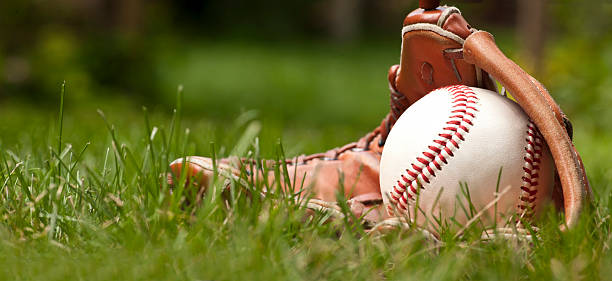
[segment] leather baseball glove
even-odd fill
[[[273,169],[264,169],[265,166],[283,165],[287,169],[278,180],[286,191],[307,194],[311,199],[306,203],[309,210],[325,210],[342,215],[336,201],[338,191],[342,193],[355,216],[361,218],[367,229],[389,217],[382,207],[382,197],[379,186],[379,162],[386,138],[394,123],[409,106],[431,91],[444,86],[459,84],[498,91],[496,80],[510,93],[538,127],[548,144],[558,172],[555,200],[559,209],[565,211],[565,223],[561,229],[570,228],[575,225],[591,192],[580,157],[571,141],[572,125],[542,84],[528,74],[502,53],[496,45],[491,34],[471,28],[457,8],[439,5],[439,1],[420,0],[420,7],[407,15],[403,23],[401,55],[400,64],[390,67],[388,75],[390,94],[390,111],[379,126],[357,141],[325,152],[281,161],[266,161],[255,163],[249,159],[226,158],[214,163],[210,158],[195,156],[178,159],[170,164],[172,173],[168,178],[171,185],[184,168],[190,181],[200,187],[200,195],[210,184],[215,170],[223,177],[240,181],[241,168],[247,171],[248,177],[265,179],[270,183],[275,182],[277,175]]]

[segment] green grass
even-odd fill
[[[73,99],[69,80],[61,118],[58,109],[32,109],[30,104],[6,103],[0,109],[0,280],[126,280],[177,279],[181,280],[408,279],[420,280],[493,279],[609,279],[612,273],[610,217],[612,213],[610,194],[612,178],[609,147],[612,136],[600,122],[593,123],[594,114],[587,108],[573,108],[577,146],[582,153],[596,196],[593,206],[584,215],[578,227],[566,233],[558,232],[559,217],[552,213],[540,223],[542,237],[530,246],[518,245],[502,240],[482,244],[476,225],[463,237],[443,235],[443,244],[431,244],[416,232],[396,231],[382,238],[367,237],[359,226],[343,221],[324,225],[325,214],[319,214],[313,220],[303,221],[304,210],[291,199],[281,194],[264,198],[246,196],[243,190],[235,188],[229,209],[218,192],[210,192],[201,206],[185,206],[182,201],[194,195],[188,190],[170,193],[164,177],[169,162],[185,155],[211,155],[213,147],[217,156],[225,156],[235,149],[242,155],[247,150],[258,151],[263,158],[276,158],[281,138],[287,156],[323,150],[354,140],[378,124],[387,110],[386,69],[397,58],[375,48],[354,51],[305,48],[297,51],[267,50],[265,46],[243,46],[232,49],[213,45],[185,52],[192,57],[184,60],[160,59],[159,69],[172,69],[165,84],[185,83],[183,103],[176,103],[176,95],[169,93],[168,105],[150,107],[144,112],[140,105],[119,99],[112,101],[100,99],[84,102]],[[242,85],[223,78],[245,62]],[[258,146],[246,132],[260,127]],[[603,89],[590,94],[603,100]],[[558,83],[550,86],[553,93],[564,85]],[[249,76],[247,72],[260,66],[260,72]],[[165,91],[176,94],[176,86],[168,86]],[[211,72],[229,62],[217,75]],[[331,103],[324,103],[326,95],[331,96]]]

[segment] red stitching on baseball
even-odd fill
[[[449,147],[445,147],[443,148],[444,152],[446,152],[449,156],[453,157],[454,155],[452,151]],[[442,158],[446,160],[444,157]]]
[[[434,160],[435,159],[435,155],[431,153],[427,152],[423,152],[423,155],[430,159],[430,160]]]
[[[434,153],[439,154],[441,151],[442,150],[434,146],[429,146],[428,148],[434,152]]]
[[[460,121],[454,120],[450,120],[452,121],[447,121],[446,124],[457,125],[457,126],[460,125]]]
[[[448,164],[446,159],[445,158],[442,154],[439,154],[438,156],[442,161],[444,164]]]
[[[536,205],[535,203],[537,198],[539,176],[539,172],[543,142],[542,137],[538,130],[530,119],[527,125],[525,152],[526,152],[524,159],[525,162],[523,168],[524,174],[522,177],[523,182],[521,188],[521,193],[520,198],[521,202],[517,205],[520,217],[528,218],[533,217]]]
[[[429,163],[430,162],[425,159],[420,157],[417,157],[417,160],[425,165],[428,165]]]
[[[415,176],[416,178],[417,174],[409,170],[406,170],[406,171],[410,176],[414,178]]]
[[[440,139],[434,139],[432,144],[427,146],[428,150],[421,153],[429,159],[418,156],[406,171],[406,175],[401,175],[401,180],[392,188],[390,201],[394,204],[388,204],[388,211],[392,214],[394,206],[401,210],[407,210],[408,206],[408,200],[412,201],[416,200],[419,185],[423,189],[423,185],[429,183],[431,178],[435,176],[435,171],[441,171],[443,165],[448,164],[447,159],[454,156],[453,151],[459,148],[461,142],[465,140],[464,134],[469,133],[469,127],[473,125],[472,120],[478,110],[476,107],[479,99],[476,95],[469,87],[461,85],[457,85],[444,88],[447,93],[451,95],[452,103],[449,119],[445,124],[450,126],[443,127],[443,131],[438,135]]]

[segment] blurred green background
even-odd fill
[[[271,197],[261,200],[248,200],[227,209],[225,199],[184,209],[180,191],[166,196],[164,167],[171,161],[186,154],[210,155],[212,141],[219,156],[227,156],[246,130],[260,124],[259,147],[263,157],[275,157],[280,139],[287,156],[326,150],[356,140],[378,125],[388,111],[389,99],[386,77],[389,66],[399,63],[401,23],[406,14],[417,7],[417,0],[233,0],[217,1],[153,0],[0,0],[0,161],[3,184],[0,188],[0,280],[148,280],[165,279],[196,280],[345,279],[522,280],[578,280],[583,276],[610,279],[612,194],[612,110],[612,4],[606,0],[441,1],[459,7],[472,26],[492,32],[503,51],[544,84],[574,122],[575,143],[583,158],[597,200],[577,230],[557,235],[557,223],[542,226],[544,239],[523,251],[505,243],[480,243],[480,232],[473,247],[464,247],[456,237],[439,246],[421,242],[420,235],[366,239],[353,230],[339,238],[333,223],[305,222],[295,206]],[[61,83],[67,82],[62,131],[58,126]],[[109,130],[97,109],[102,111],[114,129]],[[183,90],[183,103],[177,102],[179,84]],[[180,114],[172,115],[178,104]]]
[[[66,111],[66,141],[78,144],[92,141],[92,147],[104,148],[108,143],[97,144],[97,136],[102,136],[103,122],[94,110],[101,108],[123,133],[140,132],[143,122],[141,105],[147,106],[157,122],[166,123],[175,105],[178,84],[184,87],[183,117],[185,126],[191,128],[194,154],[208,154],[210,140],[231,147],[240,129],[235,120],[240,116],[256,116],[263,124],[262,139],[264,154],[269,155],[277,139],[282,139],[290,155],[316,152],[352,141],[377,125],[388,110],[387,68],[399,62],[401,24],[404,16],[419,4],[415,0],[332,0],[262,1],[78,0],[36,1],[4,0],[0,3],[0,127],[1,141],[6,147],[23,146],[31,135],[52,134],[49,129],[55,126],[61,81],[67,80]],[[609,2],[567,0],[499,1],[441,1],[445,4],[458,6],[472,26],[493,32],[503,51],[544,83],[575,123],[578,147],[588,155],[586,162],[606,160],[591,144],[611,142],[612,96],[608,93],[612,83],[612,6]]]

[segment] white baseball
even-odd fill
[[[481,212],[480,220],[489,227],[518,222],[517,215],[525,219],[532,219],[550,199],[554,183],[554,164],[547,146],[537,129],[524,112],[515,102],[492,91],[458,85],[443,88],[433,91],[408,108],[398,120],[389,134],[382,154],[380,170],[380,184],[384,202],[390,214],[408,217],[418,225],[436,231],[440,228],[439,221],[454,228],[464,225],[477,213]]]

